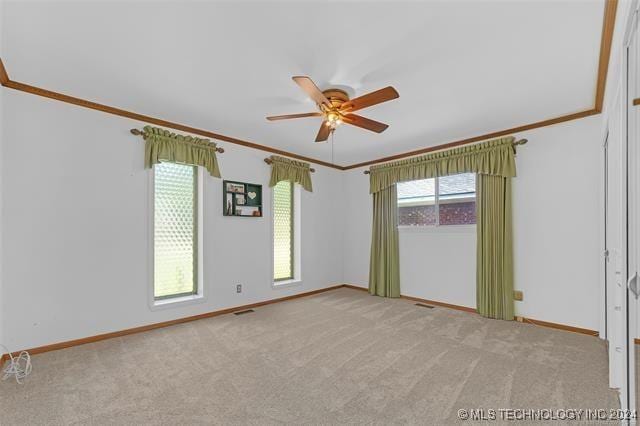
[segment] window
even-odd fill
[[[475,174],[471,173],[465,173],[463,174],[451,175],[436,178],[438,182],[438,211],[439,225],[453,225],[476,224]]]
[[[159,300],[184,296],[194,295],[198,293],[198,174],[197,167],[193,166],[170,163],[161,163],[154,166],[154,229],[153,233],[154,241],[154,288],[153,295],[155,300]]]
[[[397,187],[398,199],[399,226],[427,226],[476,224],[475,191],[475,174],[471,173],[459,174],[420,180],[398,183]]]
[[[397,184],[398,208],[398,223],[402,226],[433,226],[437,225],[436,188],[435,178],[425,179],[399,183]]]
[[[294,184],[288,181],[281,181],[276,184],[273,189],[273,235],[274,253],[273,257],[274,265],[274,282],[294,279]]]

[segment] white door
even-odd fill
[[[636,348],[635,341],[638,336],[638,319],[639,288],[638,277],[640,231],[638,215],[640,212],[639,208],[640,192],[638,166],[640,162],[640,151],[638,144],[640,133],[640,127],[638,106],[634,106],[634,100],[640,98],[640,92],[639,67],[640,55],[637,31],[637,20],[634,19],[627,46],[627,83],[626,98],[627,122],[626,155],[627,162],[626,173],[627,209],[627,266],[626,270],[627,304],[627,331],[626,335],[628,363],[628,410],[635,413],[638,403],[640,381],[637,375],[640,371],[636,366]]]
[[[610,115],[608,135],[605,147],[606,169],[605,244],[605,252],[607,315],[607,334],[609,354],[610,374],[610,387],[619,389],[621,393],[621,403],[627,399],[626,317],[625,262],[626,253],[623,230],[626,232],[626,208],[624,201],[623,145],[624,137],[621,112],[624,104],[617,101]]]

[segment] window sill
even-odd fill
[[[293,279],[291,280],[276,281],[272,283],[272,287],[275,288],[283,288],[301,285],[303,280],[299,279]]]
[[[467,233],[471,234],[476,232],[476,224],[470,224],[468,225],[441,225],[437,226],[433,225],[425,226],[398,226],[399,233]]]
[[[195,304],[201,303],[205,301],[203,295],[195,295],[183,296],[179,297],[157,300],[153,300],[150,305],[151,310],[159,310],[178,307]]]

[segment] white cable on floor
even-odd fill
[[[20,352],[20,354],[15,358],[5,345],[0,344],[0,348],[3,348],[9,355],[10,360],[8,366],[3,371],[4,374],[1,380],[5,380],[10,377],[14,376],[18,384],[23,384],[22,380],[28,376],[31,373],[32,367],[29,353],[25,351]]]

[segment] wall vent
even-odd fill
[[[430,309],[433,309],[434,307],[434,306],[421,303],[417,303],[414,305]]]
[[[253,309],[249,309],[247,310],[239,311],[232,313],[235,315],[241,315],[254,312],[254,310]]]

